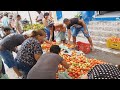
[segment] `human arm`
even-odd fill
[[[36,43],[34,47],[34,57],[37,62],[38,60],[42,54],[43,52],[41,47],[39,43]]]
[[[50,30],[50,37],[49,41],[52,41],[53,34],[53,30]]]
[[[40,57],[41,55],[39,52],[38,54],[34,54],[34,57],[37,62]]]
[[[65,60],[62,60],[61,64],[64,68],[68,69],[69,67],[69,66]]]
[[[48,41],[45,37],[44,41],[49,44],[52,44],[52,42]]]
[[[68,31],[68,43],[70,43],[71,35],[71,30],[70,29],[66,30]]]

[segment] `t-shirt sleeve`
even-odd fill
[[[43,53],[40,43],[36,43],[34,47],[34,54],[38,54],[38,53],[42,54]]]

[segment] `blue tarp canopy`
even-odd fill
[[[56,11],[57,20],[60,20],[62,17],[62,11]]]
[[[86,24],[90,23],[88,22],[91,21],[93,17],[91,16],[93,16],[95,12],[93,11],[82,11],[82,16],[83,20],[87,23]]]

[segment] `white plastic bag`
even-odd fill
[[[67,71],[63,72],[58,72],[58,78],[61,79],[71,79],[73,78],[69,76]]]

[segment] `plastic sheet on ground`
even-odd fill
[[[63,72],[58,72],[58,78],[61,79],[71,79],[73,78],[69,76],[67,72],[67,71]]]

